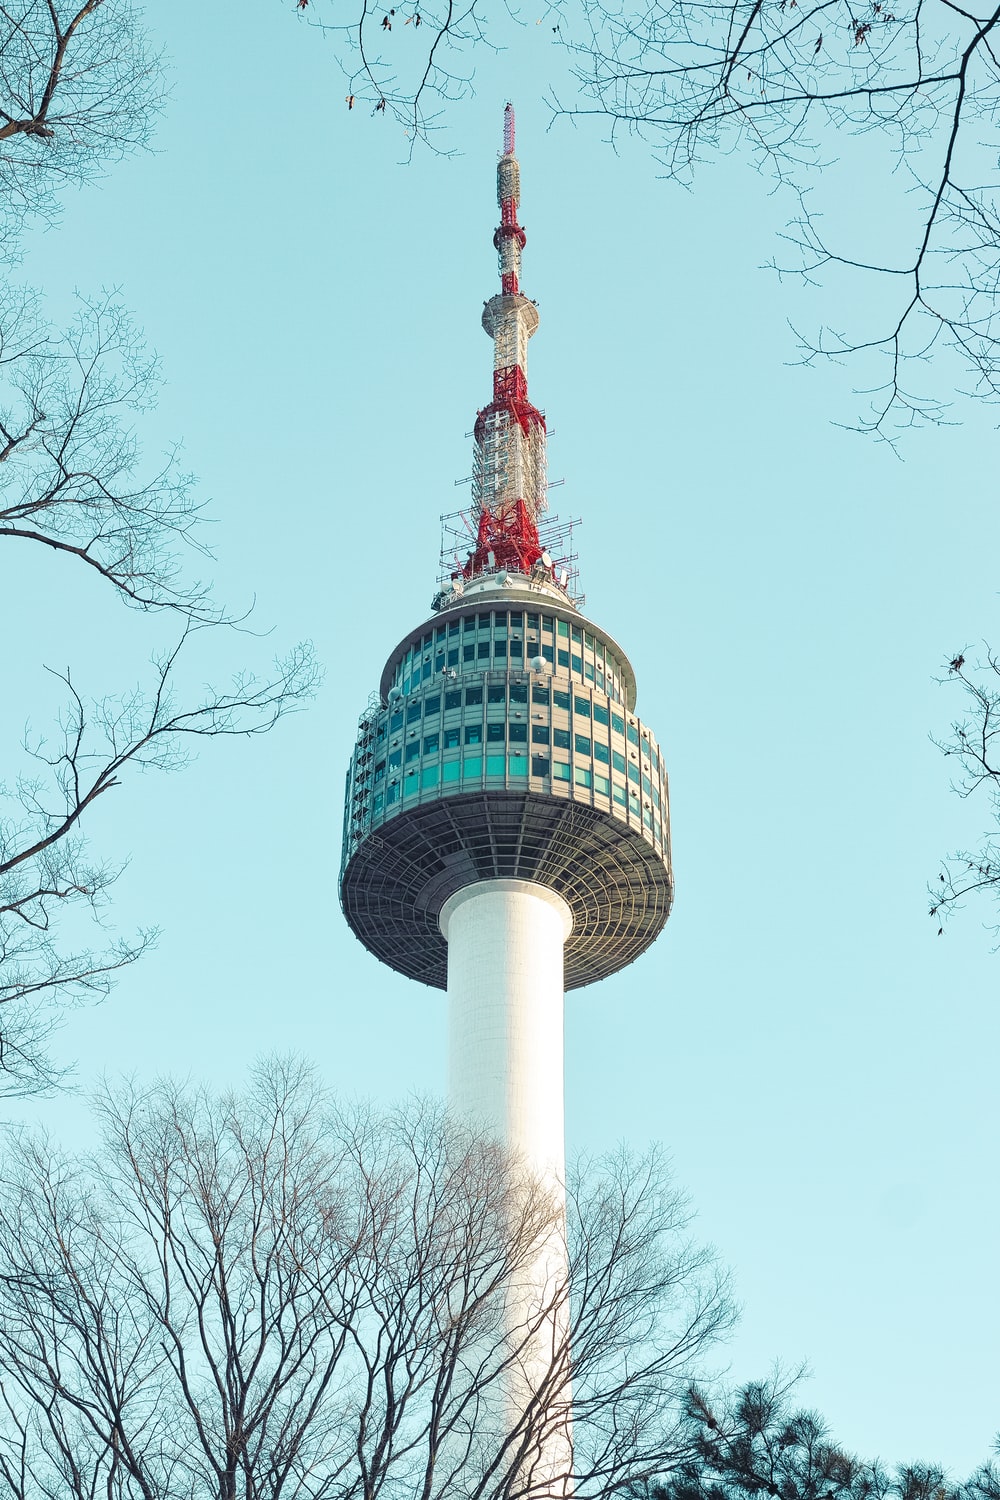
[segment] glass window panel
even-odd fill
[[[478,641],[477,650],[477,655],[479,659],[489,659],[490,653],[490,641],[487,639]]]
[[[495,776],[504,777],[506,768],[506,756],[502,755],[488,755],[486,758],[486,774],[489,776]]]
[[[566,781],[570,781],[571,777],[571,768],[569,764],[557,761],[552,764],[552,771],[553,779]]]
[[[471,642],[463,645],[462,652],[463,662],[470,662],[475,659],[476,651],[476,644]]]
[[[442,782],[454,782],[459,779],[460,763],[456,758],[455,760],[444,762],[442,769]]]
[[[639,784],[639,772],[637,766],[630,763],[628,766],[628,774],[629,780],[637,785]]]
[[[609,763],[609,747],[601,742],[595,739],[593,750],[595,760],[607,764]]]
[[[420,740],[415,740],[406,745],[405,756],[405,762],[409,763],[418,758],[420,754]]]
[[[386,770],[386,763],[384,759],[375,765],[374,772],[374,779],[376,782],[384,778]]]
[[[553,730],[553,742],[556,747],[560,748],[569,749],[571,743],[569,730],[557,728]]]
[[[466,725],[464,737],[466,745],[482,743],[482,726],[479,724]]]
[[[388,759],[388,767],[390,770],[400,767],[402,760],[402,752],[398,750],[390,752]]]
[[[620,773],[624,774],[626,770],[626,762],[624,756],[617,751],[612,750],[612,764],[614,769]]]
[[[559,619],[558,624],[557,632],[560,637],[568,637],[569,631],[568,622]]]
[[[510,776],[527,777],[528,771],[528,761],[526,755],[511,755],[508,760],[508,768]]]
[[[423,754],[436,754],[439,747],[439,735],[436,733],[425,736],[423,743]]]
[[[547,644],[543,644],[541,652],[543,659],[552,664],[554,660],[554,650],[552,646]]]
[[[549,703],[549,689],[547,685],[542,685],[532,684],[531,700],[533,704],[542,705],[547,707]]]
[[[487,733],[486,737],[488,742],[502,742],[505,738],[505,734],[506,724],[502,723],[489,723],[487,726]]]
[[[441,699],[439,694],[426,697],[424,701],[424,706],[425,716],[436,715],[440,710]]]
[[[592,773],[590,769],[578,766],[574,770],[574,779],[576,784],[589,788],[592,784]]]
[[[532,743],[547,745],[550,743],[550,728],[546,725],[536,725],[532,725]]]
[[[386,794],[386,806],[390,805],[394,803],[399,799],[400,789],[398,783],[388,787]]]
[[[381,791],[374,794],[373,805],[373,814],[376,815],[382,811],[384,803],[384,795]]]
[[[582,716],[589,718],[591,714],[591,704],[589,699],[578,696],[574,697],[574,706],[576,714]]]
[[[457,635],[460,629],[460,621],[452,621],[448,627],[448,635],[450,639]]]
[[[606,706],[595,702],[593,706],[593,718],[596,723],[607,727],[609,723],[609,711]]]
[[[595,637],[590,632],[584,632],[584,642],[587,648],[591,650],[595,649]]]
[[[586,681],[594,682],[595,676],[594,668],[588,661],[584,665],[584,676]]]
[[[555,708],[564,710],[568,712],[570,707],[570,694],[566,691],[555,689],[553,691],[553,704]]]
[[[542,626],[541,626],[543,633],[553,634],[553,618],[547,616],[542,618]]]
[[[423,649],[428,650],[433,646],[433,632],[428,632],[423,638]]]
[[[580,674],[582,673],[582,657],[574,652],[571,657],[572,669],[575,673]]]
[[[457,727],[444,730],[444,745],[445,749],[457,747],[460,743],[461,737],[461,730]]]
[[[623,735],[625,730],[625,723],[622,717],[612,712],[611,719],[612,729],[617,733]]]
[[[422,670],[422,680],[429,680],[432,674],[433,669],[431,661],[425,661]]]
[[[505,610],[497,610],[495,613],[495,622],[497,627],[502,628],[506,628],[508,617],[508,612]]]
[[[456,646],[448,650],[447,659],[447,665],[453,668],[459,663],[459,648]]]
[[[395,712],[391,717],[389,724],[390,731],[395,730],[402,726],[403,720],[403,715],[401,710]]]
[[[644,774],[643,773],[641,782],[643,791],[646,797],[650,797],[652,791],[650,777]]]
[[[511,628],[523,628],[523,612],[511,610],[509,616],[509,623]]]
[[[527,724],[523,723],[511,723],[507,725],[508,734],[508,738],[511,743],[527,743]]]
[[[482,705],[483,701],[483,691],[482,686],[478,686],[466,688],[466,706]]]
[[[512,658],[523,658],[524,652],[524,641],[512,639],[509,643],[509,656]]]
[[[462,695],[461,690],[451,690],[445,693],[445,710],[452,710],[460,708],[462,703]]]
[[[527,614],[527,628],[530,630],[538,630],[539,626],[539,613],[529,612]]]
[[[578,643],[582,643],[582,632],[581,627],[573,626],[571,632],[571,637],[573,642]]]
[[[480,629],[489,632],[491,625],[492,617],[490,612],[479,613],[477,618]]]
[[[421,788],[428,788],[437,785],[439,776],[439,766],[435,763],[423,767],[420,774],[420,782]]]
[[[627,740],[633,745],[638,746],[639,742],[638,732],[635,725],[631,723],[627,727]]]
[[[537,754],[532,754],[531,759],[531,772],[532,776],[546,777],[549,775],[550,761],[549,757]]]
[[[613,786],[613,800],[617,803],[624,806],[626,803],[626,793],[624,787],[616,783]]]
[[[575,749],[577,754],[582,754],[589,757],[592,753],[591,742],[591,738],[585,735],[575,734]]]
[[[502,683],[498,684],[492,684],[488,687],[487,696],[487,702],[491,704],[503,704],[506,699],[506,685]]]
[[[511,683],[509,689],[509,699],[512,704],[527,704],[527,683]]]
[[[506,659],[507,657],[508,644],[506,640],[497,638],[494,643],[494,655],[497,660]]]
[[[466,778],[479,777],[482,775],[482,755],[465,755],[463,758],[463,775]]]
[[[594,789],[598,792],[606,796],[610,796],[610,779],[606,776],[595,772],[594,779]]]

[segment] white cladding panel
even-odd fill
[[[449,1102],[457,1114],[482,1123],[499,1141],[520,1155],[542,1179],[562,1184],[564,1176],[563,1024],[563,948],[572,926],[569,908],[559,896],[536,883],[496,880],[465,887],[449,900],[441,912],[441,928],[448,942],[449,1044]]]

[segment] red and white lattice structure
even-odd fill
[[[527,374],[528,341],[540,325],[537,306],[520,291],[521,254],[527,237],[518,222],[521,177],[515,151],[514,107],[507,103],[504,119],[504,149],[497,168],[497,192],[501,221],[493,237],[499,260],[501,292],[486,303],[482,317],[483,328],[494,342],[493,401],[476,415],[472,483],[475,547],[462,571],[466,582],[490,568],[500,568],[528,574],[539,564],[551,569],[551,562],[542,563],[544,548],[539,536],[538,523],[547,505],[545,416],[529,401]]]

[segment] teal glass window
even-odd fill
[[[385,777],[386,763],[384,759],[376,764],[374,770],[374,781],[377,782]]]
[[[415,772],[408,772],[404,778],[403,785],[403,797],[413,795],[417,792],[419,785]]]
[[[456,727],[444,730],[444,745],[445,749],[457,747],[460,743],[461,737],[461,730]]]
[[[581,628],[577,626],[573,626],[571,632],[571,637],[574,643],[582,643],[582,632]]]
[[[503,742],[505,738],[505,731],[506,727],[504,723],[489,723],[487,726],[487,733],[486,737],[488,742]]]
[[[417,702],[409,704],[406,711],[406,722],[409,724],[419,721],[421,714],[421,704],[418,700]]]
[[[610,796],[610,779],[606,776],[595,772],[594,777],[594,789],[598,792],[606,796]]]
[[[494,643],[494,655],[497,660],[506,659],[508,652],[508,644],[506,640],[497,638]]]
[[[452,690],[445,693],[445,710],[453,710],[461,707],[462,701],[462,695],[461,690]]]
[[[629,764],[628,769],[628,774],[629,780],[637,785],[639,784],[639,772],[637,767],[633,764]]]
[[[459,658],[459,649],[457,646],[449,649],[447,656],[447,665],[450,667],[454,667],[458,664]]]
[[[552,634],[554,625],[553,618],[546,616],[543,617],[541,626],[543,633]]]
[[[648,775],[642,774],[642,785],[643,793],[647,798],[651,796],[651,781]]]
[[[466,745],[473,744],[478,744],[482,742],[482,726],[479,724],[470,724],[465,727],[464,741]]]
[[[429,788],[437,785],[439,776],[439,768],[437,764],[423,766],[420,775],[420,782],[421,788]]]
[[[529,612],[527,614],[527,628],[530,630],[538,630],[539,626],[539,613]]]
[[[503,755],[488,755],[486,758],[486,772],[487,776],[496,776],[503,777],[505,773],[506,763],[506,757]]]
[[[569,668],[569,651],[561,648],[557,652],[557,660],[559,666]]]
[[[575,734],[575,749],[577,754],[581,754],[590,757],[592,753],[592,744],[590,736]]]
[[[550,763],[549,757],[537,754],[532,754],[531,761],[531,776],[546,777],[549,775]]]
[[[580,674],[582,673],[582,657],[574,652],[571,658],[572,669],[575,673]]]
[[[594,651],[595,645],[595,637],[590,632],[584,632],[584,642],[587,648]]]
[[[642,816],[644,826],[651,830],[652,830],[652,815],[649,809],[644,808]]]
[[[475,659],[476,649],[475,643],[470,642],[463,645],[462,651],[463,657],[463,662],[470,662]]]
[[[607,707],[595,702],[593,706],[593,717],[595,722],[604,726],[608,726],[609,722],[609,711]]]
[[[553,707],[564,710],[568,713],[570,706],[570,696],[569,692],[557,689],[553,689]]]
[[[388,759],[388,766],[390,770],[395,769],[400,767],[402,759],[402,752],[398,750],[390,752]]]
[[[449,639],[454,637],[459,633],[460,627],[460,621],[452,621],[448,627],[448,635]]]
[[[424,699],[424,708],[425,716],[437,714],[440,710],[441,701],[440,694],[435,694]]]
[[[511,628],[523,628],[523,612],[511,610],[509,616],[509,623]]]
[[[508,764],[509,774],[512,776],[527,777],[528,771],[528,758],[524,755],[514,755],[509,757]]]
[[[568,637],[569,631],[568,622],[559,619],[558,623],[557,632],[560,637]]]
[[[384,794],[381,792],[375,792],[373,802],[373,812],[376,816],[382,811],[384,804]]]
[[[524,651],[523,648],[523,642],[520,640],[512,639],[509,643],[509,656],[512,658],[523,658]]]
[[[511,743],[527,743],[527,723],[509,723],[507,727],[508,734],[508,738]]]
[[[527,683],[511,683],[509,689],[509,699],[512,704],[518,704],[527,705]]]
[[[405,762],[408,764],[419,757],[421,748],[419,740],[414,740],[407,744],[405,752]]]
[[[626,768],[626,762],[624,757],[620,752],[612,750],[612,763],[614,770],[624,775]]]
[[[478,641],[477,650],[477,654],[478,658],[488,660],[490,656],[490,641],[487,639]]]
[[[625,723],[622,717],[612,712],[611,719],[611,725],[614,732],[624,735],[625,730]]]
[[[429,661],[425,661],[422,670],[422,680],[429,680],[432,674],[432,663]]]
[[[402,726],[403,719],[402,710],[394,712],[390,719],[389,726],[391,732]]]
[[[554,651],[552,646],[547,644],[543,644],[541,652],[543,659],[550,664],[554,662]]]
[[[532,684],[531,700],[533,704],[545,706],[547,707],[549,703],[549,690],[548,685]]]
[[[487,694],[487,702],[491,704],[501,704],[505,703],[506,697],[506,688],[504,683],[492,684],[488,687]]]
[[[623,806],[626,804],[626,795],[625,788],[617,783],[613,783],[613,798],[614,802]]]
[[[605,744],[599,741],[595,740],[593,750],[595,760],[607,764],[609,763],[609,747]]]
[[[548,725],[532,725],[532,732],[531,739],[534,744],[548,745],[550,742],[550,730]]]
[[[435,733],[425,736],[423,744],[423,752],[425,755],[437,753],[439,746],[439,736],[436,732]]]
[[[463,759],[463,777],[468,778],[479,777],[482,773],[482,755],[466,755]]]
[[[459,780],[460,763],[457,759],[445,762],[442,767],[442,782],[455,782]]]
[[[639,736],[635,725],[630,723],[627,727],[627,738],[630,743],[636,746],[639,744]]]
[[[571,744],[570,733],[568,730],[556,728],[553,731],[553,743],[558,748],[569,749]]]
[[[574,708],[577,715],[583,716],[589,718],[591,715],[591,704],[589,699],[578,696],[574,697]]]
[[[466,688],[465,702],[467,706],[482,705],[483,701],[483,690],[481,686]]]
[[[386,805],[388,806],[393,804],[399,800],[400,791],[398,783],[389,786],[386,793]]]
[[[577,766],[574,773],[574,779],[576,784],[589,788],[592,786],[592,772],[588,768]]]
[[[554,761],[552,768],[553,779],[557,780],[570,781],[571,777],[571,768],[569,764],[564,762]]]

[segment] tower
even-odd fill
[[[362,716],[347,780],[341,898],[346,919],[365,947],[398,972],[449,993],[449,1103],[456,1112],[481,1121],[557,1194],[563,1184],[563,991],[598,981],[632,962],[653,942],[667,919],[672,898],[666,773],[656,739],[635,713],[636,683],[631,664],[613,636],[584,616],[547,538],[546,423],[528,397],[527,344],[539,326],[538,308],[519,288],[525,233],[518,221],[520,190],[512,107],[507,105],[497,179],[501,223],[495,233],[502,289],[485,304],[481,324],[494,343],[493,398],[475,417],[470,550],[433,598],[432,612],[390,651],[376,694]],[[553,1451],[552,1470],[568,1463],[565,1451]]]

